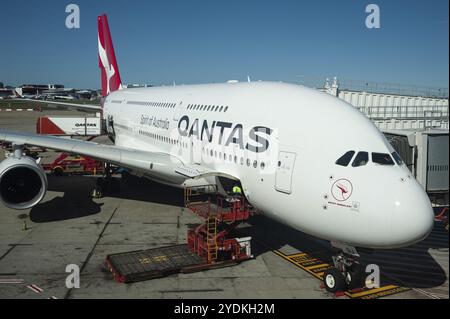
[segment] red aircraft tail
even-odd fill
[[[98,17],[98,34],[99,66],[101,70],[102,96],[105,97],[110,93],[122,89],[121,80],[117,63],[114,50],[109,28],[107,17],[106,15],[102,15]]]

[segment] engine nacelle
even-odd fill
[[[42,200],[46,193],[48,184],[45,172],[39,164],[32,158],[25,156],[18,157],[10,157],[1,162],[0,163],[0,202],[6,206],[13,209],[27,209],[36,205]]]

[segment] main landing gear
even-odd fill
[[[103,186],[105,182],[105,178],[97,178],[96,183],[94,187],[91,192],[91,197],[94,198],[102,198],[103,196]]]
[[[336,243],[332,243],[333,246],[339,249],[339,253],[333,257],[334,267],[325,271],[323,275],[323,283],[327,291],[334,293],[341,291],[352,290],[358,288],[363,288],[365,285],[365,278],[366,276],[364,267],[360,264],[358,260],[359,255],[354,247]]]
[[[114,178],[111,176],[113,172],[112,171],[110,164],[105,164],[105,175],[102,177],[97,178],[96,183],[92,191],[91,192],[91,197],[94,198],[102,198],[105,194],[106,193],[111,193],[120,190],[120,181],[116,178]]]

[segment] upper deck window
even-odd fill
[[[355,158],[352,164],[353,167],[358,167],[366,165],[369,159],[369,157],[368,152],[358,152],[358,153]]]
[[[353,157],[355,153],[355,151],[348,151],[335,162],[337,165],[344,166],[348,166],[348,165]]]
[[[395,165],[395,164],[392,158],[389,154],[385,153],[372,153],[372,162],[382,165]]]

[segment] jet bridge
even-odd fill
[[[432,202],[436,206],[449,206],[449,130],[384,130],[383,133],[394,148],[398,152],[413,175],[428,194]]]

